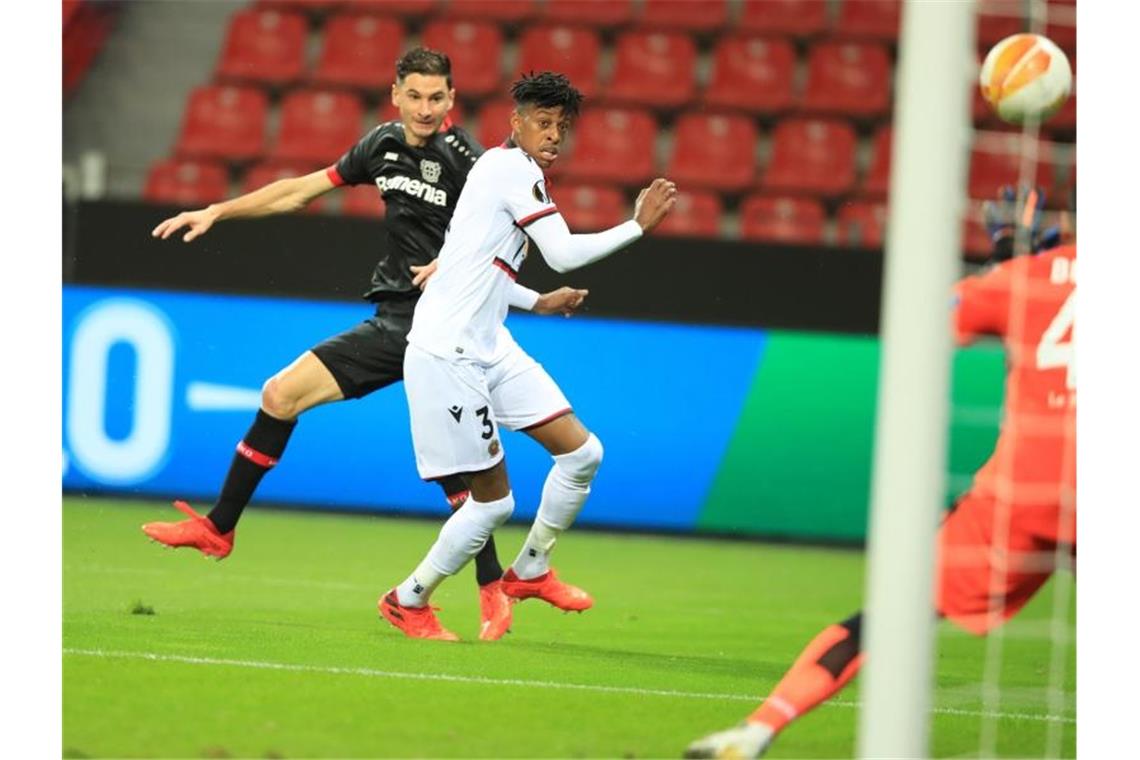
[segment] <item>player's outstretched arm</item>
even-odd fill
[[[622,224],[598,233],[582,234],[571,234],[561,214],[551,214],[538,219],[527,227],[527,234],[537,243],[546,262],[557,272],[564,273],[599,260],[626,246],[657,225],[672,208],[676,199],[676,185],[670,181],[659,178],[641,192],[636,205],[634,218]]]
[[[332,189],[334,185],[323,169],[304,176],[279,180],[239,197],[201,209],[183,212],[162,222],[154,228],[151,236],[164,239],[183,229],[187,230],[182,239],[189,242],[207,232],[217,220],[229,218],[248,218],[297,211],[319,196]]]

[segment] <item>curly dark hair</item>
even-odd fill
[[[396,70],[397,82],[401,83],[409,74],[416,73],[423,75],[445,76],[449,90],[453,86],[451,72],[451,63],[449,57],[443,52],[424,47],[417,47],[408,51],[396,60]]]
[[[573,118],[578,115],[583,97],[564,74],[546,71],[539,73],[532,72],[523,75],[511,85],[511,95],[517,106],[530,105],[546,108],[562,107],[563,115]]]

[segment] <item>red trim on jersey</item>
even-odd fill
[[[238,454],[259,466],[267,469],[271,468],[277,464],[279,460],[264,454],[252,448],[243,440],[237,444],[236,450]]]
[[[451,129],[454,125],[449,113],[448,113],[441,124],[440,131],[447,131]]]
[[[549,423],[565,415],[572,413],[572,408],[565,408],[537,422],[520,429],[521,431],[525,431],[533,429]]]
[[[518,273],[514,270],[503,260],[499,258],[494,258],[492,264],[506,273],[512,281],[517,280]]]
[[[337,187],[344,186],[346,182],[339,173],[335,164],[330,166],[326,170],[326,175],[331,182]]]
[[[557,206],[552,205],[552,206],[534,213],[514,223],[520,228],[524,228],[530,224],[537,220],[558,212]]]

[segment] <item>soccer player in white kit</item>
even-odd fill
[[[633,219],[600,233],[572,235],[548,193],[543,171],[554,163],[582,99],[564,75],[547,72],[522,77],[510,89],[516,106],[510,117],[511,136],[502,146],[488,150],[473,166],[458,201],[435,271],[417,305],[403,365],[417,469],[425,481],[452,474],[465,474],[470,480],[470,500],[446,521],[435,544],[409,577],[379,600],[380,614],[409,637],[450,640],[459,638],[440,624],[427,600],[444,578],[459,572],[515,508],[500,439],[500,427],[524,431],[551,452],[555,462],[546,480],[536,518],[519,555],[502,578],[502,591],[516,600],[539,598],[563,610],[583,611],[594,604],[588,593],[558,579],[548,560],[558,536],[571,525],[585,501],[603,454],[602,443],[579,422],[560,388],[540,365],[519,347],[503,324],[510,305],[528,308],[531,295],[513,286],[532,239],[551,268],[563,273],[598,260],[636,240],[659,223],[675,204],[676,185],[660,177],[639,193]]]

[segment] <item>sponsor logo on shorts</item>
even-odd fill
[[[461,406],[456,405],[449,408],[448,410],[451,415],[457,423],[460,422],[463,410]]]

